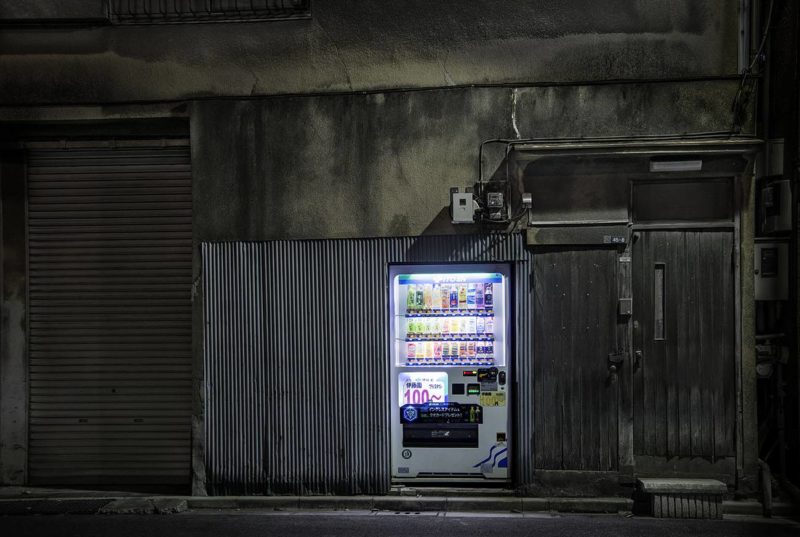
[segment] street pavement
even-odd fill
[[[101,536],[126,537],[130,536],[175,537],[186,535],[202,537],[248,536],[259,537],[482,537],[486,536],[509,537],[681,537],[698,536],[721,537],[800,537],[800,523],[786,519],[765,519],[753,517],[726,516],[725,520],[675,520],[617,515],[581,515],[464,513],[442,512],[401,513],[388,511],[330,512],[244,510],[240,511],[194,510],[172,515],[68,515],[10,516],[0,517],[0,537]]]

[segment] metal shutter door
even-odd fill
[[[31,484],[189,484],[190,475],[191,371],[191,285],[192,263],[190,154],[188,146],[159,148],[30,150],[28,162],[30,375],[29,480]]]

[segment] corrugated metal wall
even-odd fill
[[[29,468],[31,484],[188,484],[190,476],[191,372],[191,299],[192,256],[190,152],[188,146],[180,147],[31,150],[28,161],[30,356],[30,385]]]
[[[519,384],[532,387],[530,326],[531,316],[530,262],[521,235],[487,235],[314,241],[284,241],[249,243],[206,243],[202,244],[205,320],[204,324],[206,468],[211,493],[327,493],[350,494],[387,492],[390,485],[389,438],[388,290],[388,263],[514,261],[516,377]],[[519,395],[514,408],[516,452],[520,455],[513,468],[516,483],[532,480],[533,415],[529,389],[515,389]]]

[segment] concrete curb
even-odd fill
[[[606,513],[629,512],[633,506],[633,500],[622,498],[528,498],[512,496],[483,498],[477,497],[389,496],[359,497],[316,496],[302,497],[272,496],[268,497],[201,497],[188,499],[188,508],[193,509],[236,509],[251,508],[289,510],[297,509],[376,510],[403,512],[441,511],[450,512],[513,512],[518,513],[533,512]]]

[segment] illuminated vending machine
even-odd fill
[[[510,404],[509,345],[509,266],[500,264],[399,266],[390,266],[391,349],[390,357],[392,367],[391,390],[392,477],[396,480],[507,480],[509,476],[509,408]]]

